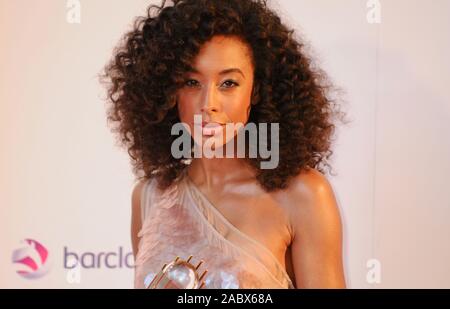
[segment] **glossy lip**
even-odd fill
[[[212,128],[225,125],[225,124],[217,122],[207,122],[203,121],[202,124],[202,128],[207,127]]]
[[[214,136],[219,133],[223,131],[225,124],[220,123],[216,122],[202,122],[201,127],[200,125],[196,125],[199,129],[200,127],[202,131],[202,135],[207,136]]]

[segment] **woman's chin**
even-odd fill
[[[201,145],[204,151],[208,149],[214,150],[218,149],[223,148],[226,143],[225,142],[222,137],[212,136],[208,136],[204,135],[201,139],[202,140],[198,140],[194,139],[196,145]]]
[[[228,145],[233,142],[233,138],[226,139],[222,136],[202,136],[201,140],[194,139],[195,146],[197,153],[196,157],[201,156],[199,157],[211,158],[215,157],[226,158],[224,157],[230,158],[234,158],[234,150],[233,152],[234,147]],[[230,150],[232,154],[227,154]],[[228,147],[232,147],[229,150]],[[201,147],[198,146],[201,145]]]

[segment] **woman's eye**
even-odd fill
[[[238,86],[239,86],[239,84],[232,80],[228,80],[222,83],[222,87],[227,88],[232,88]],[[199,83],[197,80],[190,79],[185,82],[185,86],[192,88],[197,87],[199,87],[200,84]]]
[[[185,83],[186,86],[190,87],[194,87],[198,86],[198,81],[194,80],[187,80]]]
[[[227,88],[232,88],[238,86],[239,86],[239,84],[231,80],[229,80],[225,81],[222,85],[224,85],[226,89]]]

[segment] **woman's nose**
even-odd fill
[[[207,113],[218,112],[218,109],[214,106],[204,106],[201,108],[201,112]]]
[[[215,92],[216,90],[213,84],[212,86],[207,88],[205,93],[203,97],[203,101],[201,105],[201,112],[207,113],[218,112],[219,110],[219,105],[216,98],[216,94]]]

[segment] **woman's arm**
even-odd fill
[[[299,175],[294,184],[292,192],[293,200],[291,219],[293,238],[291,245],[291,257],[295,275],[297,288],[346,288],[342,259],[342,228],[340,216],[336,200],[331,186],[325,176],[315,170]]]
[[[131,201],[132,199],[131,222],[131,239],[132,247],[134,258],[136,258],[137,251],[138,245],[138,239],[137,235],[140,230],[142,225],[141,214],[141,194],[143,186],[146,181],[139,181],[134,187],[132,192],[132,196]]]

